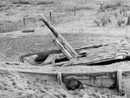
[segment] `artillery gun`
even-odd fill
[[[109,70],[109,65],[118,62],[122,62],[129,61],[130,59],[130,46],[125,42],[120,42],[122,43],[117,42],[101,44],[88,46],[75,49],[72,48],[69,44],[54,28],[47,20],[43,15],[39,15],[41,19],[45,24],[52,32],[51,36],[54,38],[54,44],[60,49],[46,52],[32,54],[24,55],[20,57],[21,63],[2,63],[0,67],[1,70],[6,70],[15,71],[23,73],[37,74],[48,75],[49,77],[53,77],[60,85],[67,85],[68,81],[72,80],[74,81],[75,80],[82,84],[85,84],[90,86],[106,88],[116,88],[120,94],[121,96],[122,94],[122,90],[126,91],[130,90],[122,83],[128,84],[130,80],[129,75],[130,77],[130,72],[128,68],[127,67],[126,65],[126,69],[121,70],[122,69],[117,67],[111,68]],[[95,69],[91,68],[91,70],[86,69],[90,66],[90,67],[95,66],[102,66],[102,68],[100,69]],[[10,65],[7,70],[6,66],[5,65]],[[26,66],[27,64],[30,65],[34,65],[32,66]],[[121,69],[120,70],[116,70],[119,69]]]
[[[21,60],[22,62],[26,61],[30,63],[30,64],[42,66],[54,66],[52,67],[61,66],[73,66],[80,65],[86,66],[107,63],[116,62],[120,61],[129,60],[130,56],[129,50],[129,46],[124,42],[118,43],[120,42],[115,42],[111,43],[101,44],[84,47],[82,47],[78,49],[73,49],[69,43],[62,37],[62,35],[57,32],[54,28],[42,14],[39,16],[41,17],[40,20],[42,20],[45,24],[52,32],[50,35],[54,38],[53,44],[54,43],[59,49],[60,50],[56,50],[45,52],[32,54],[24,55],[26,56],[21,56]],[[109,50],[109,51],[107,50],[108,48]]]

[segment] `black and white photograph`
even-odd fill
[[[0,98],[130,98],[130,0],[0,0]]]

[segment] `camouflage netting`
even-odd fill
[[[109,94],[107,92],[105,93],[100,93],[97,89],[97,91],[87,86],[86,85],[85,89],[78,90],[72,91],[68,91],[62,88],[62,87],[55,83],[55,84],[51,82],[51,83],[48,81],[40,81],[37,79],[34,81],[29,80],[25,75],[14,72],[10,72],[2,71],[0,73],[0,98],[76,98],[74,97],[79,98],[109,98],[114,98],[116,97]]]

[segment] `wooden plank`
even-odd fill
[[[62,73],[57,73],[57,81],[61,86],[62,84]]]
[[[47,58],[43,63],[44,64],[52,64],[50,63],[54,64],[55,62],[55,58],[56,58],[58,54],[50,54]],[[44,65],[43,64],[43,66],[44,66]]]
[[[60,72],[64,74],[86,74],[84,73],[88,74],[92,74],[90,75],[94,74],[101,75],[99,74],[104,74],[115,73],[117,70],[117,68],[109,69],[109,67],[105,68],[105,66],[102,70],[102,66],[100,70],[99,67],[97,70],[95,69],[88,70],[89,67],[83,66],[77,66],[71,67],[73,66],[69,67],[57,67],[47,66],[49,65],[45,66],[31,66],[25,63],[13,62],[7,62],[9,63],[2,62],[4,63],[0,63],[0,69],[3,69],[10,70],[10,69],[15,71],[16,69],[20,71],[21,69],[24,73],[24,71],[28,71],[29,70],[35,73],[40,73],[40,72],[44,74],[47,73],[54,73],[52,72],[56,73]],[[129,68],[123,69],[125,70],[118,68],[121,70],[122,70],[123,74],[129,74],[130,72]]]
[[[75,51],[79,51],[84,50],[97,48],[110,45],[115,44],[119,44],[119,41],[114,41],[116,42],[108,43],[98,44],[86,46],[78,48],[75,48]]]
[[[72,57],[72,56],[65,48],[59,41],[59,40],[56,39],[53,41],[56,46],[61,50],[68,59],[71,59]]]
[[[71,47],[67,41],[59,34],[59,37],[58,38],[60,41],[66,48],[69,52],[70,53],[72,53],[70,54],[74,57],[72,58],[77,58],[78,56],[78,55],[75,50]]]
[[[58,77],[57,81],[58,80],[60,82],[57,82],[61,84],[63,79],[68,78],[68,79],[72,77],[73,77],[80,80],[81,81],[87,85],[91,86],[100,87],[107,87],[107,88],[111,87],[114,82],[113,80],[117,79],[117,77],[115,78],[110,76],[114,76],[109,74],[115,74],[116,77],[117,73],[117,70],[114,70],[114,69],[110,71],[109,70],[107,71],[103,70],[101,71],[87,72],[87,71],[85,72],[86,69],[84,68],[82,69],[82,71],[71,72],[71,68],[69,72],[69,69],[70,68],[65,68],[59,67],[61,68],[49,67],[44,67],[38,66],[40,67],[32,66],[25,66],[24,64],[22,65],[14,66],[16,65],[5,66],[1,64],[0,63],[1,68],[0,66],[0,71],[14,71],[22,73],[41,75],[54,75]],[[121,81],[120,82],[121,78],[118,77],[118,84],[119,84],[121,85],[117,86],[120,91],[125,89],[125,91],[129,91],[130,92],[129,90],[130,86],[129,87],[130,75],[130,71],[128,70],[123,70],[122,73],[123,74],[122,77],[122,82]],[[121,77],[120,71],[119,73],[118,71],[119,75],[117,75]],[[63,69],[67,69],[68,71],[64,71]],[[121,91],[120,95],[122,93]],[[126,75],[127,73],[127,77]],[[127,81],[128,79],[128,83]],[[121,83],[123,82],[125,83]],[[122,87],[124,88],[121,88]],[[84,71],[83,70],[84,69]]]
[[[25,29],[21,31],[24,33],[34,32],[35,30],[32,28],[28,29]]]
[[[116,79],[117,85],[116,83],[117,87],[117,90],[120,96],[121,95],[122,97],[122,89],[123,91],[122,86],[122,71],[121,70],[117,70],[117,74]]]

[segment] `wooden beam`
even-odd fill
[[[57,81],[61,86],[62,84],[62,73],[57,73]]]
[[[22,32],[25,33],[34,32],[36,30],[32,28],[28,29],[23,29]]]
[[[50,21],[52,21],[52,13],[53,12],[49,11]]]
[[[77,58],[78,56],[78,55],[75,50],[71,47],[67,41],[60,35],[48,21],[42,14],[40,15],[41,19],[39,20],[42,20],[48,28],[52,31],[52,35],[54,36],[52,36],[55,40],[56,38],[61,45],[62,43],[62,47],[63,45],[65,49],[66,50],[70,53],[73,58]],[[69,57],[68,59],[70,59]],[[59,48],[59,47],[58,46],[58,48]],[[65,55],[66,55],[66,54],[65,53]]]
[[[120,96],[121,95],[122,97],[122,71],[121,70],[117,70],[116,82],[117,90]]]
[[[56,39],[53,41],[55,45],[59,48],[68,59],[71,59],[72,57],[72,56],[65,48],[59,41],[59,40]]]

